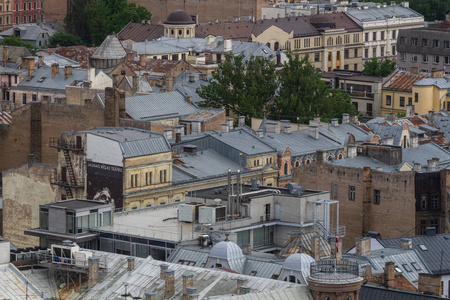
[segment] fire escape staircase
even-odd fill
[[[337,238],[344,237],[346,233],[346,227],[344,226],[340,226],[337,228],[329,227],[328,229],[323,220],[317,220],[314,225],[315,225],[315,233],[326,241],[329,241],[330,238]]]
[[[68,149],[63,149],[66,165],[68,176],[68,183],[72,186],[76,186],[76,179],[74,173],[73,167]],[[67,199],[73,199],[73,195],[70,186],[66,185],[64,185],[67,197]]]

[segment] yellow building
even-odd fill
[[[397,70],[386,79],[383,85],[381,105],[381,115],[383,116],[387,113],[407,113],[407,105],[414,105],[414,113],[419,114],[425,114],[432,110],[439,111],[442,109],[450,110],[450,96],[448,92],[450,84],[443,76],[443,71],[434,71],[430,73],[420,73],[416,68],[412,68],[410,72]]]

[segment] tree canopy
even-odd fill
[[[244,115],[248,117],[263,117],[266,110],[270,119],[288,119],[294,122],[307,122],[317,116],[327,120],[336,117],[340,118],[343,113],[355,114],[356,112],[348,94],[335,89],[330,89],[306,57],[301,60],[288,54],[288,62],[284,63],[284,67],[278,74],[272,61],[266,58],[252,57],[246,62],[242,55],[236,56],[227,53],[225,62],[219,64],[218,72],[214,75],[209,85],[204,85],[197,89],[197,93],[204,99],[202,106],[215,107],[222,107],[238,115]]]
[[[132,2],[128,4],[126,0],[73,0],[71,3],[71,12],[67,15],[65,21],[67,32],[77,35],[88,45],[99,45],[105,38],[108,35],[119,31],[130,22],[134,22],[149,21],[151,18],[151,14],[145,7],[139,6]]]
[[[376,58],[375,57],[371,59],[373,60],[369,60],[364,63],[364,68],[363,73],[367,75],[372,76],[384,77],[390,74],[394,71],[396,65],[395,61],[390,60],[388,59],[381,62]]]
[[[24,42],[19,36],[17,36],[11,35],[13,36],[5,37],[4,39],[0,44],[3,45],[13,46],[26,47],[29,51],[31,55],[36,55],[36,53],[37,47],[28,42]]]
[[[80,37],[69,33],[66,33],[62,31],[58,31],[51,36],[49,40],[49,47],[52,48],[59,46],[65,47],[72,46],[82,45],[84,43],[83,42]]]

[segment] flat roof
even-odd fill
[[[45,207],[49,207],[53,206],[60,207],[62,208],[75,210],[80,209],[86,209],[96,207],[107,206],[111,206],[111,204],[106,203],[98,201],[89,200],[83,199],[69,199],[71,200],[67,200],[41,205],[41,206]]]

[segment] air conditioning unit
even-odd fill
[[[199,209],[199,223],[214,223],[226,220],[226,206],[222,205],[218,205],[220,206],[201,206]]]
[[[178,207],[178,220],[182,222],[188,222],[192,223],[198,221],[199,215],[199,207],[204,206],[204,203],[190,203],[186,204],[180,204]]]

